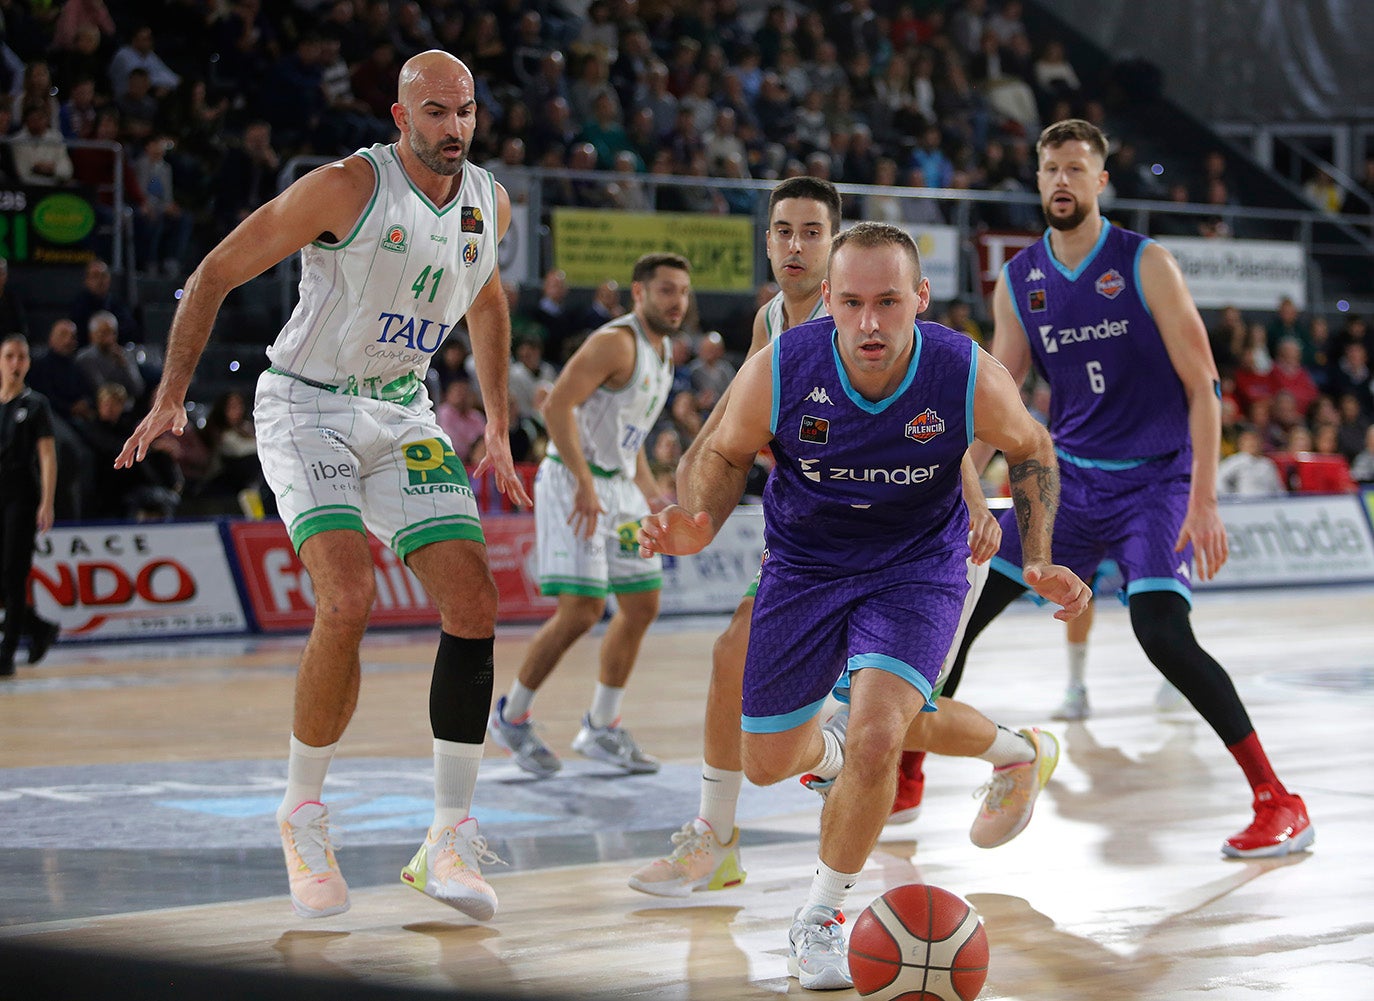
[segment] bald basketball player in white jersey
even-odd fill
[[[544,777],[561,770],[561,761],[536,732],[531,714],[536,693],[572,645],[602,619],[608,594],[616,595],[616,608],[601,643],[598,680],[572,749],[630,774],[657,772],[660,762],[642,750],[620,720],[621,703],[645,633],[657,616],[662,582],[661,561],[640,558],[635,534],[659,493],[645,457],[644,443],[665,405],[674,377],[668,340],[679,331],[690,306],[690,263],[678,254],[658,253],[640,256],[632,269],[632,311],[596,329],[568,361],[543,406],[551,444],[535,480],[538,577],[541,594],[557,596],[556,610],[534,635],[510,692],[499,699],[489,719],[488,731],[525,772]]]
[[[298,668],[286,792],[277,814],[294,910],[303,917],[324,917],[349,909],[348,890],[333,852],[322,792],[328,766],[357,702],[361,676],[359,651],[376,593],[367,529],[406,562],[438,606],[441,628],[429,699],[435,761],[435,813],[426,839],[400,876],[405,883],[481,921],[494,916],[497,900],[480,867],[495,860],[470,813],[493,686],[492,655],[497,598],[475,502],[465,471],[435,419],[423,380],[434,353],[461,319],[468,327],[483,397],[487,403],[486,456],[474,475],[490,470],[499,488],[521,505],[531,503],[515,473],[506,433],[510,319],[497,268],[497,245],[510,223],[509,196],[488,172],[466,160],[476,126],[475,84],[468,67],[448,53],[433,50],[415,55],[402,66],[393,114],[400,141],[371,147],[310,172],[249,217],[210,252],[188,280],[170,331],[164,373],[151,410],[125,445],[115,465],[141,460],[159,434],[184,431],[186,391],[226,294],[297,251],[303,252],[299,303],[268,353],[272,366],[258,381],[255,416],[260,457],[280,513],[315,589],[315,620]]]
[[[705,717],[702,775],[698,815],[672,835],[672,852],[635,870],[627,881],[632,888],[659,896],[686,896],[697,890],[719,890],[742,883],[746,874],[739,857],[739,833],[735,820],[742,779],[740,723],[743,673],[758,580],[754,581],[742,598],[726,628],[714,643]],[[770,194],[765,250],[780,291],[756,313],[748,358],[769,345],[786,330],[826,314],[820,286],[829,260],[830,246],[841,226],[841,198],[831,182],[809,177],[794,177],[779,183]],[[986,561],[997,551],[1001,530],[988,508],[971,464],[964,462],[965,496],[971,519],[970,610],[986,575]],[[905,752],[890,823],[911,820],[920,803],[921,785],[910,788],[907,762],[924,756],[917,752]],[[683,477],[706,446],[726,407],[723,396],[681,463],[677,474]]]

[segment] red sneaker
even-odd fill
[[[1302,799],[1295,794],[1278,791],[1272,784],[1265,783],[1256,787],[1253,805],[1255,819],[1245,830],[1227,840],[1221,849],[1224,856],[1235,858],[1253,858],[1281,856],[1305,850],[1314,842],[1315,832]]]
[[[902,755],[898,775],[897,788],[892,809],[886,824],[897,825],[913,822],[919,817],[924,787],[923,763],[925,752],[905,751]]]

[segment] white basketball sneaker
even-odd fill
[[[674,849],[668,856],[657,859],[635,871],[627,881],[631,888],[656,896],[685,897],[697,890],[719,890],[741,885],[747,875],[741,866],[739,851],[739,829],[734,827],[731,839],[726,843],[720,842],[709,824],[700,817],[688,822],[670,837]]]
[[[605,727],[596,726],[591,723],[589,715],[584,715],[581,728],[571,744],[573,750],[587,757],[614,765],[631,774],[657,773],[660,768],[660,761],[642,750],[627,730],[618,726],[618,720]]]
[[[1064,699],[1060,706],[1051,714],[1051,718],[1058,721],[1080,721],[1088,719],[1090,711],[1085,686],[1077,685],[1071,685],[1066,689]]]
[[[789,933],[790,947],[788,962],[789,975],[798,978],[801,987],[810,990],[836,990],[852,988],[853,982],[848,968],[845,939],[841,926],[845,918],[840,911],[820,904],[798,910]]]
[[[490,920],[496,912],[497,898],[495,891],[482,876],[481,864],[506,864],[488,846],[485,838],[479,834],[476,818],[469,817],[457,825],[429,831],[425,841],[401,874],[402,882],[478,920]]]

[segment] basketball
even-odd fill
[[[860,914],[852,931],[847,955],[854,986],[861,996],[879,1001],[973,1001],[986,981],[989,954],[986,933],[976,910],[958,895],[938,887],[922,884],[907,884],[887,891]]]

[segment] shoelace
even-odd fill
[[[304,866],[311,872],[331,871],[327,856],[333,847],[330,834],[324,823],[324,817],[321,816],[302,826],[291,825],[293,845]]]
[[[844,921],[843,912],[835,912],[835,917],[827,919],[819,923],[804,923],[802,927],[802,940],[798,948],[799,953],[804,949],[811,946],[821,946],[829,952],[844,954],[844,939],[841,927]]]
[[[1009,775],[1001,771],[995,771],[990,779],[972,793],[972,798],[983,798],[987,800],[986,806],[993,811],[1000,811],[1005,800],[1012,787],[1012,781]]]
[[[702,832],[697,830],[693,822],[688,822],[683,828],[672,834],[670,839],[674,849],[670,857],[676,861],[706,850],[707,846],[706,842],[709,832]]]
[[[471,849],[470,854],[475,861],[483,865],[502,864],[509,864],[490,849],[486,838],[480,834],[469,838],[460,837],[454,827],[446,830],[442,847],[443,851],[451,851],[458,856],[465,866],[470,866],[467,855],[462,849],[463,842]]]

